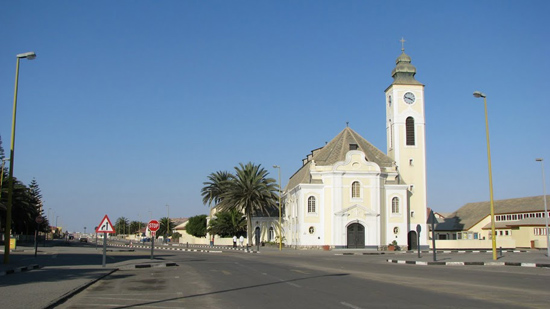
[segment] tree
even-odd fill
[[[164,235],[168,238],[171,234],[172,236],[172,231],[174,228],[175,227],[173,222],[167,217],[164,217],[160,219],[160,226],[156,233],[157,236]]]
[[[221,200],[221,196],[226,190],[228,186],[230,181],[233,179],[233,175],[226,171],[219,171],[214,173],[213,173],[208,176],[209,181],[202,183],[206,186],[201,189],[201,194],[203,198],[203,204],[211,206],[211,204],[217,205]]]
[[[140,232],[140,228],[142,228],[146,226],[146,224],[142,222],[136,221],[131,221],[130,223],[129,230],[129,234],[135,234]]]
[[[219,210],[228,210],[234,208],[245,214],[247,220],[248,242],[252,243],[252,224],[251,219],[253,214],[260,213],[269,214],[269,210],[277,206],[278,194],[278,186],[276,180],[272,178],[267,178],[269,173],[259,165],[258,166],[250,162],[245,165],[241,163],[235,169],[235,174],[233,179],[229,181],[220,196],[218,206]]]
[[[43,204],[41,190],[35,178],[34,177],[28,187],[29,195],[29,203],[36,208],[36,212],[35,219],[39,216],[45,217],[43,208]],[[47,225],[43,223],[39,225],[39,231],[44,232],[48,232]],[[34,209],[33,214],[34,216]]]
[[[234,208],[229,210],[223,211],[217,213],[215,218],[211,219],[209,223],[208,232],[211,234],[219,235],[221,237],[246,236],[246,230],[247,222],[245,217],[242,212]]]
[[[129,233],[129,221],[127,218],[123,217],[119,217],[116,221],[115,225],[115,229],[116,235],[124,235]]]
[[[206,235],[206,215],[197,215],[199,216],[190,217],[186,226],[186,232],[191,235],[195,237],[205,237]]]
[[[2,139],[0,134],[0,160],[5,158],[5,154],[4,149],[2,145]]]

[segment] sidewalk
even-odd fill
[[[7,304],[16,304],[16,308],[53,308],[61,302],[101,279],[113,273],[118,269],[140,265],[145,267],[168,266],[162,258],[151,260],[147,251],[119,250],[115,248],[108,248],[106,267],[102,267],[103,252],[102,247],[97,248],[93,245],[66,245],[58,243],[53,246],[39,247],[37,257],[34,256],[34,247],[19,246],[9,254],[9,264],[0,264],[0,290],[0,298]]]
[[[387,255],[386,261],[392,263],[404,264],[427,265],[464,266],[472,265],[481,266],[508,266],[537,267],[550,268],[550,260],[546,255],[546,251],[530,250],[525,251],[505,252],[501,255],[497,252],[497,259],[493,261],[493,255],[491,251],[485,252],[474,252],[470,251],[462,252],[454,252],[436,253],[435,260],[432,252],[425,251],[421,253],[419,258],[417,253],[411,253],[411,252],[400,254]]]

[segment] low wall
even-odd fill
[[[203,237],[199,238],[192,236],[188,234],[184,231],[185,235],[182,234],[182,237],[179,238],[179,243],[182,244],[203,245],[209,245],[211,240],[207,237]],[[226,238],[221,238],[217,236],[215,236],[214,243],[214,245],[223,245],[232,246],[233,242],[232,237]]]
[[[437,249],[492,249],[492,240],[436,240],[435,245]],[[507,249],[516,248],[516,244],[515,240],[511,239],[497,239],[496,246],[498,248],[502,247]],[[429,243],[429,247],[432,248],[432,242],[430,239]]]

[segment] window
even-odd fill
[[[412,117],[408,117],[406,120],[406,145],[410,146],[414,146],[415,144],[415,129],[414,118]]]
[[[352,184],[352,198],[360,198],[360,183],[358,181],[354,181]]]
[[[268,241],[271,241],[275,239],[274,231],[273,227],[270,227],[269,230],[269,237]]]
[[[546,234],[546,228],[534,228],[534,235],[541,236],[545,236]]]
[[[308,199],[308,213],[315,213],[316,211],[316,202],[315,197],[311,196]]]
[[[397,197],[393,197],[395,198],[392,198],[392,213],[396,214],[399,213],[399,199]]]

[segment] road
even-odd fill
[[[449,308],[481,307],[486,308],[547,308],[550,298],[548,291],[550,280],[550,270],[539,268],[476,266],[424,266],[386,263],[383,257],[358,255],[344,256],[315,251],[290,251],[248,254],[242,252],[204,253],[182,252],[162,252],[154,257],[169,262],[177,262],[177,267],[123,268],[92,285],[63,304],[59,308],[235,308],[407,308],[424,308],[428,307]]]

